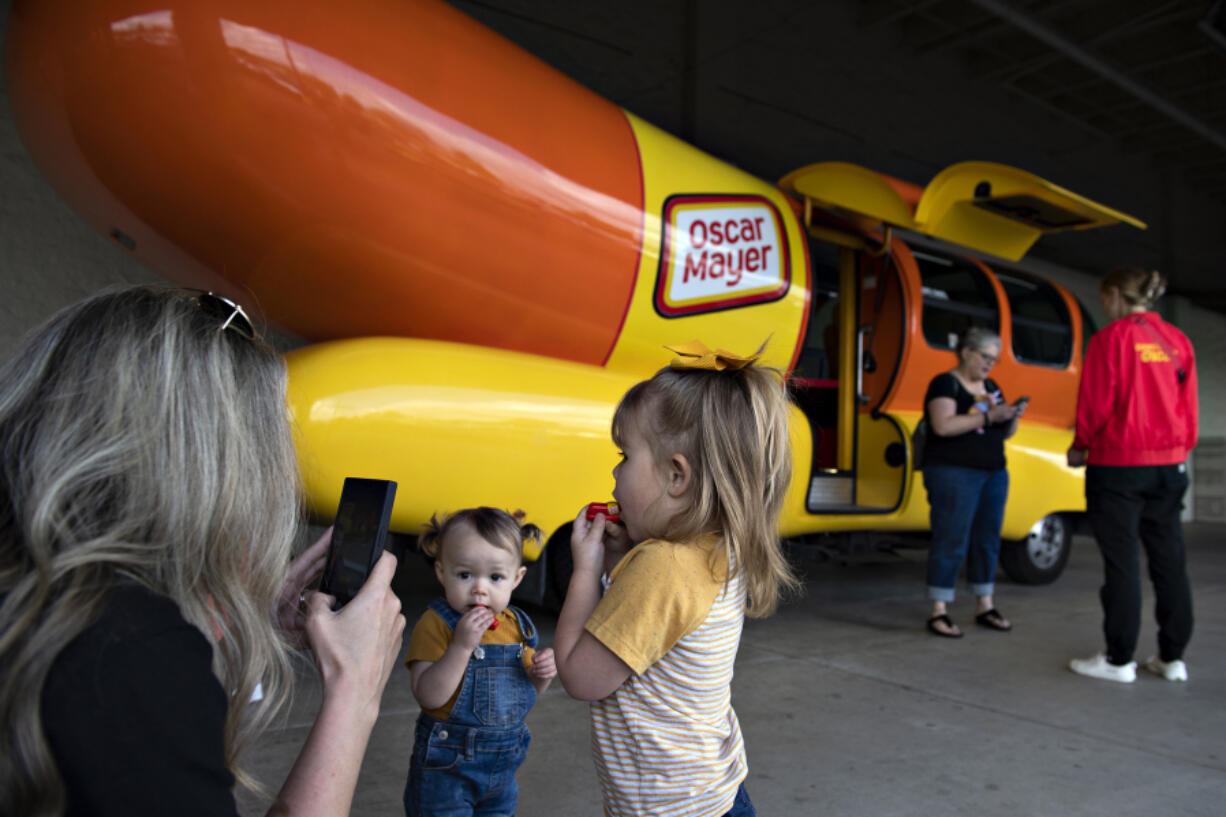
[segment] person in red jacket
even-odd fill
[[[1136,662],[1132,659],[1140,631],[1141,605],[1140,549],[1145,549],[1155,593],[1159,652],[1146,660],[1145,668],[1170,681],[1186,681],[1188,672],[1182,657],[1193,628],[1192,606],[1180,517],[1187,484],[1186,459],[1198,436],[1197,381],[1193,346],[1184,334],[1152,311],[1152,304],[1163,294],[1167,282],[1159,273],[1133,268],[1114,269],[1102,282],[1099,297],[1111,322],[1089,340],[1079,389],[1075,439],[1067,454],[1069,467],[1087,466],[1086,483],[1087,516],[1104,560],[1105,580],[1099,594],[1104,612],[1105,651],[1090,658],[1071,660],[1070,670],[1086,676],[1128,683],[1136,679]]]

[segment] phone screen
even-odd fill
[[[397,483],[385,480],[357,478],[346,478],[336,516],[331,543],[320,585],[320,591],[336,597],[338,609],[356,596],[384,549]]]

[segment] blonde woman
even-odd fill
[[[1155,596],[1155,615],[1159,625],[1158,650],[1143,666],[1169,681],[1187,681],[1187,669],[1182,657],[1193,628],[1192,603],[1180,517],[1183,496],[1187,487],[1186,460],[1198,437],[1197,382],[1194,349],[1185,335],[1153,311],[1153,304],[1165,291],[1166,281],[1158,272],[1122,267],[1107,275],[1100,287],[1101,302],[1110,322],[1089,341],[1079,390],[1074,441],[1067,454],[1070,467],[1087,465],[1086,482],[1087,515],[1104,560],[1104,584],[1099,592],[1104,612],[1105,651],[1088,658],[1071,660],[1070,670],[1090,677],[1127,683],[1135,681],[1136,667],[1133,657],[1139,635],[1141,612],[1140,550],[1145,549]]]
[[[291,566],[290,554],[300,523],[297,472],[286,407],[284,362],[257,335],[237,304],[209,293],[140,288],[104,294],[65,309],[36,331],[0,370],[0,811],[7,815],[236,815],[233,783],[249,781],[238,764],[240,751],[272,718],[291,690],[290,641],[309,644],[322,676],[323,700],[316,722],[271,811],[291,815],[346,815],[379,700],[401,643],[404,620],[389,586],[395,559],[385,555],[358,599],[334,614],[325,595],[301,592],[322,566],[326,535]]]

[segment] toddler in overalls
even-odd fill
[[[538,538],[541,530],[531,525],[521,526],[509,512],[484,507],[460,511],[440,521],[433,517],[419,540],[419,547],[433,562],[445,596],[434,600],[413,628],[406,664],[411,673],[412,692],[421,707],[404,798],[406,815],[515,815],[518,789],[514,774],[523,761],[531,738],[523,719],[556,674],[552,649],[535,650],[539,636],[525,612],[509,605],[511,592],[523,578],[522,550],[524,538]]]

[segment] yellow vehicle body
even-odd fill
[[[553,536],[589,501],[609,498],[616,455],[608,433],[614,406],[627,388],[669,362],[665,346],[694,340],[744,353],[765,345],[765,361],[792,376],[794,475],[780,529],[785,537],[927,529],[927,504],[910,445],[927,382],[957,362],[948,339],[971,320],[998,327],[1003,351],[994,377],[1014,396],[1032,396],[1025,422],[1006,448],[1012,481],[1003,534],[1021,540],[1040,522],[1083,509],[1081,475],[1064,466],[1087,327],[1075,298],[1051,282],[959,257],[966,248],[1016,260],[1044,233],[1140,222],[1021,170],[983,161],[954,164],[922,188],[843,162],[818,162],[771,184],[704,153],[592,93],[439,0],[370,0],[343,12],[324,0],[170,0],[145,13],[120,0],[15,0],[5,49],[14,117],[35,161],[66,200],[104,235],[174,281],[223,292],[309,344],[289,353],[289,394],[309,506],[322,519],[334,513],[344,476],[379,477],[399,482],[392,528],[411,535],[436,512],[483,504],[519,510]],[[898,227],[940,243],[924,250],[893,235]]]

